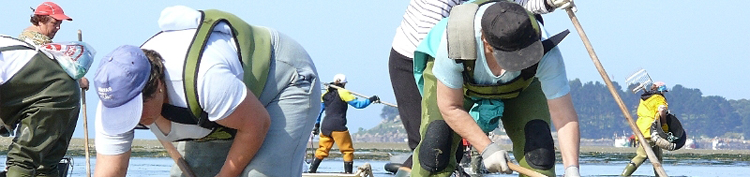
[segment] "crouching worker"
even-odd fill
[[[411,176],[450,176],[457,166],[454,154],[463,136],[481,153],[483,165],[491,172],[511,173],[509,166],[510,160],[508,152],[485,135],[499,126],[501,122],[513,144],[513,153],[520,166],[534,170],[548,176],[555,176],[555,149],[549,123],[554,123],[557,133],[566,176],[578,176],[579,134],[578,118],[572,103],[562,55],[556,45],[565,37],[567,31],[549,37],[541,22],[521,6],[508,1],[488,2],[475,2],[454,7],[447,18],[438,23],[416,50],[414,62],[418,83],[423,83],[422,118],[420,130],[422,138],[413,155],[415,160],[412,166]]]
[[[6,164],[7,176],[58,176],[58,164],[65,155],[79,116],[81,93],[77,80],[87,72],[94,53],[86,52],[94,50],[83,43],[67,45],[56,44],[58,48],[68,52],[63,54],[56,50],[49,50],[42,46],[37,46],[9,36],[0,35],[0,120],[0,134],[5,137],[15,135],[8,148]],[[72,57],[66,54],[73,54],[77,57]]]
[[[159,21],[161,31],[144,43],[140,48],[133,46],[121,46],[103,58],[95,76],[94,82],[100,99],[96,113],[97,147],[97,161],[94,176],[125,176],[128,166],[135,127],[139,124],[149,128],[159,140],[180,141],[178,149],[197,176],[301,176],[307,138],[320,108],[317,99],[321,96],[315,67],[306,51],[294,40],[272,29],[248,24],[232,14],[216,10],[196,10],[182,6],[173,6],[162,11]],[[173,169],[172,176],[181,176],[180,172]]]
[[[372,103],[376,103],[380,101],[379,96],[373,96],[367,99],[358,99],[347,90],[343,89],[337,89],[333,87],[329,87],[322,97],[322,105],[321,114],[325,110],[325,118],[322,123],[322,128],[320,122],[320,115],[316,121],[313,132],[316,136],[322,130],[323,135],[320,135],[319,146],[315,153],[315,158],[309,169],[309,173],[316,173],[317,169],[324,158],[328,157],[330,151],[334,143],[336,143],[343,155],[345,173],[352,173],[353,169],[354,149],[349,131],[346,126],[347,120],[346,116],[348,108],[347,104],[359,109],[365,108]],[[346,76],[338,73],[330,84],[337,86],[344,89],[347,82]]]

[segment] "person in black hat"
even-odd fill
[[[397,29],[393,40],[388,62],[390,79],[393,87],[394,94],[399,105],[398,111],[408,139],[408,145],[412,151],[415,149],[420,140],[419,126],[421,117],[420,114],[420,106],[421,96],[413,77],[413,63],[414,53],[418,45],[424,38],[433,26],[442,19],[448,16],[452,8],[465,2],[468,0],[411,0],[406,9],[399,27]],[[574,6],[571,0],[513,0],[528,10],[536,14],[544,14],[552,12],[558,8],[562,9]],[[395,164],[401,166],[399,171],[409,171],[412,164],[412,157],[410,156],[402,164]]]
[[[578,163],[580,134],[577,115],[572,103],[563,60],[557,44],[567,35],[567,31],[551,36],[547,35],[541,22],[521,6],[513,2],[500,1],[464,4],[453,8],[449,17],[436,24],[417,49],[414,58],[415,72],[423,94],[422,104],[421,141],[415,150],[411,176],[449,176],[457,166],[453,155],[462,137],[466,139],[480,151],[485,167],[491,172],[511,173],[509,153],[485,135],[502,125],[513,144],[513,152],[519,165],[549,176],[555,176],[555,149],[550,126],[553,122],[558,133],[559,146],[565,170],[564,176],[579,176]]]

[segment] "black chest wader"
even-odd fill
[[[224,21],[232,30],[233,37],[237,43],[238,57],[243,66],[244,72],[243,80],[248,89],[257,97],[260,97],[267,79],[271,60],[271,51],[270,32],[266,29],[262,27],[251,26],[239,18],[232,14],[217,10],[201,10],[202,18],[196,33],[187,53],[184,66],[183,79],[186,101],[189,108],[182,108],[166,104],[163,105],[162,116],[171,121],[186,124],[196,124],[202,127],[214,130],[208,136],[198,139],[184,139],[178,141],[184,141],[195,140],[199,141],[218,140],[228,140],[233,139],[236,130],[222,126],[209,120],[206,112],[200,107],[197,92],[197,80],[199,68],[204,49],[215,26]]]
[[[7,154],[7,176],[67,176],[67,168],[69,161],[65,162],[65,155],[79,116],[81,92],[77,81],[70,77],[57,62],[41,52],[37,52],[37,54],[11,78],[0,86],[0,118],[12,130],[14,127],[18,131],[9,147]],[[14,46],[0,47],[0,51],[25,50],[35,50],[30,46],[18,45]]]
[[[346,115],[348,108],[348,103],[342,100],[337,89],[329,87],[327,93],[322,96],[323,102],[325,106],[325,112],[326,116],[323,120],[321,127],[321,131],[323,135],[330,136],[333,131],[346,131],[349,129],[346,127],[347,121]]]
[[[448,57],[464,64],[464,71],[462,75],[464,79],[464,110],[469,110],[474,103],[472,98],[495,99],[501,99],[505,104],[505,110],[502,116],[503,125],[508,135],[513,142],[513,152],[520,165],[537,171],[549,176],[554,176],[554,165],[555,159],[554,146],[549,127],[550,117],[545,97],[541,89],[541,84],[535,77],[538,63],[522,71],[520,76],[506,83],[491,85],[476,84],[473,80],[474,64],[477,52],[474,35],[473,20],[479,5],[475,4],[464,4],[452,8],[446,31],[448,38]],[[436,104],[437,100],[436,90],[437,80],[432,72],[434,58],[428,54],[419,52],[415,53],[415,64],[422,60],[425,65],[422,72],[423,76],[422,122],[420,128],[422,140],[413,155],[415,159],[411,172],[411,176],[438,176],[445,177],[450,176],[457,167],[457,161],[454,154],[458,149],[462,138],[452,130],[444,120]],[[569,32],[566,30],[543,41],[545,53],[553,49]],[[474,2],[482,4],[487,2]]]

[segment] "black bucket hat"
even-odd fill
[[[534,16],[529,13],[521,6],[515,3],[505,1],[501,1],[491,5],[487,8],[482,17],[481,22],[482,31],[486,40],[494,50],[493,55],[500,66],[504,69],[510,71],[519,71],[529,67],[539,62],[544,54],[544,48],[541,42],[541,34],[540,29]]]

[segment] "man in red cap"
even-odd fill
[[[52,43],[52,40],[60,27],[63,20],[72,21],[72,18],[66,15],[60,6],[52,2],[44,2],[34,9],[34,14],[31,16],[30,21],[32,25],[28,27],[19,35],[18,39],[19,39],[37,46]],[[81,88],[88,90],[88,79],[84,77],[79,80],[79,84]]]
[[[51,43],[56,33],[60,28],[61,23],[65,20],[70,21],[73,19],[66,15],[65,16],[63,9],[58,5],[52,2],[44,2],[35,9],[34,13],[31,17],[30,21],[32,25],[28,27],[23,31],[19,37],[19,39],[26,41],[35,45],[42,45],[47,43]]]

